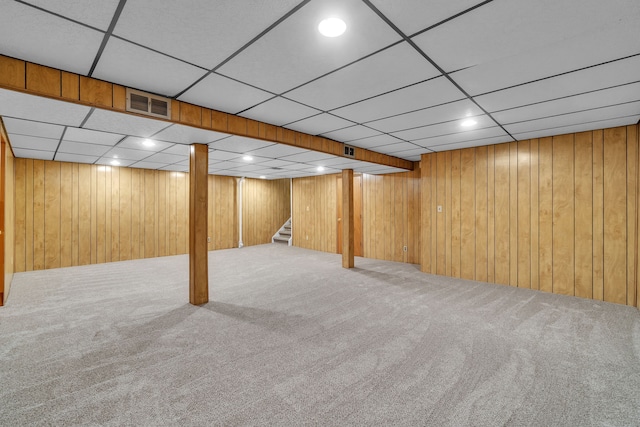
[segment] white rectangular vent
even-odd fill
[[[138,113],[160,118],[171,119],[171,101],[170,99],[157,96],[133,89],[127,88],[126,91],[126,110],[130,112]]]
[[[347,157],[351,158],[355,158],[355,147],[344,145],[344,156]]]

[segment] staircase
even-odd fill
[[[291,219],[290,217],[285,223],[272,238],[272,243],[277,243],[286,244],[291,246],[292,242]]]

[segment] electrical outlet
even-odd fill
[[[207,243],[210,243],[211,242],[211,238],[209,237],[207,237]]]
[[[404,246],[403,247],[403,251],[406,252],[407,252],[408,248],[406,245]]]
[[[441,213],[443,210],[443,209],[441,205],[438,205],[437,208],[437,212]]]

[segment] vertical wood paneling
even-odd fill
[[[553,137],[553,292],[568,295],[574,295],[574,264],[575,260],[574,235],[574,220],[575,216],[574,209],[574,134]]]
[[[120,260],[128,260],[132,259],[132,236],[131,231],[132,213],[132,200],[131,191],[132,173],[133,169],[126,168],[122,168],[120,172],[119,183],[120,184],[119,195],[120,214],[119,219],[119,234]]]
[[[16,272],[26,271],[26,252],[28,245],[26,239],[26,207],[29,203],[32,207],[32,201],[27,200],[26,195],[26,161],[17,160],[15,163],[14,177],[15,175],[15,185],[14,189],[16,197],[15,200],[15,257],[14,264]]]
[[[78,242],[78,265],[86,265],[92,263],[92,229],[91,225],[92,211],[91,180],[93,167],[82,163],[78,168],[78,233],[79,237]]]
[[[445,240],[446,218],[445,214],[446,204],[445,186],[446,176],[446,152],[438,152],[436,155],[436,204],[439,208],[436,212],[436,266],[435,273],[441,275],[446,274],[446,256],[447,256]]]
[[[113,168],[111,175],[111,234],[110,238],[111,256],[111,261],[120,261],[120,222],[119,224],[120,216],[120,173],[125,168]]]
[[[539,289],[548,292],[553,292],[553,169],[553,153],[552,138],[543,138],[539,140],[538,187],[539,189],[538,194],[539,208],[538,215],[539,225],[538,229],[539,239],[538,255],[539,269]]]
[[[638,242],[636,237],[637,235],[637,220],[636,211],[638,207],[637,197],[638,191],[637,187],[638,165],[636,159],[638,159],[638,126],[627,126],[627,157],[627,230],[626,234],[627,238],[627,299],[626,304],[636,306],[636,269],[637,271],[636,259]]]
[[[512,286],[517,286],[518,251],[518,223],[517,219],[518,209],[517,199],[518,194],[517,177],[517,165],[518,161],[517,154],[517,142],[509,143],[509,225],[510,223],[509,232],[509,283]]]
[[[34,249],[33,254],[33,270],[41,270],[46,268],[45,255],[45,181],[45,162],[41,160],[34,160],[33,163],[33,242]]]
[[[495,255],[495,283],[509,285],[509,242],[510,244],[509,221],[509,144],[501,144],[495,146],[494,168],[495,186],[494,193],[495,215],[494,221],[495,235],[494,239]]]
[[[445,274],[450,277],[452,273],[452,194],[452,151],[448,151],[443,154],[445,154],[445,190],[444,203],[445,233],[444,237],[445,241],[445,265],[446,269]]]
[[[487,212],[488,218],[487,225],[488,229],[487,248],[487,282],[495,282],[495,146],[488,146],[487,161]]]
[[[538,139],[533,139],[530,143],[530,175],[531,181],[530,185],[531,199],[531,268],[531,288],[539,291],[539,254],[538,250],[539,244],[539,175],[538,163],[539,159],[538,150]]]
[[[517,228],[518,232],[517,241],[517,248],[518,252],[517,259],[518,264],[517,269],[517,283],[518,287],[531,288],[531,212],[532,208],[531,203],[531,152],[530,141],[519,141],[517,147],[518,152],[517,171]]]
[[[431,180],[433,179],[431,167],[431,158],[432,154],[423,154],[421,157],[421,182],[420,186],[421,196],[421,208],[420,231],[421,235],[420,244],[421,245],[420,258],[421,271],[427,273],[432,273],[431,262],[431,220],[433,209],[431,195]]]
[[[575,244],[575,296],[586,298],[593,298],[593,285],[592,281],[593,271],[592,261],[593,257],[593,157],[592,132],[584,132],[575,135]]]
[[[461,150],[461,182],[465,184],[461,186],[461,210],[460,214],[461,222],[461,278],[475,280],[475,273],[476,261],[475,252],[476,248],[475,235],[476,193],[475,178],[475,148]]]
[[[451,277],[460,277],[461,259],[461,220],[460,216],[461,208],[461,177],[460,173],[461,161],[461,154],[459,150],[452,151],[451,180],[452,180],[451,191]]]
[[[28,159],[30,160],[24,160],[25,164],[25,197],[26,203],[25,222],[26,226],[25,235],[25,271],[30,271],[34,269],[34,254],[35,250],[29,250],[29,248],[35,248],[34,231],[34,209],[36,206],[36,202],[34,198],[34,160]],[[16,158],[16,163],[23,161]],[[17,194],[16,199],[20,198]]]
[[[476,237],[475,262],[476,267],[475,276],[475,280],[486,282],[488,277],[488,259],[487,255],[488,237],[488,200],[487,196],[488,188],[488,173],[487,169],[488,161],[488,150],[486,146],[476,148],[475,183],[475,197],[476,201],[475,224]]]
[[[249,246],[270,243],[273,236],[288,219],[291,215],[290,208],[290,185],[288,179],[271,180],[253,179],[246,178],[243,184],[243,242],[245,246]],[[229,197],[225,197],[217,202],[223,204],[223,212],[231,210],[233,206],[229,206],[222,200],[229,200]],[[225,234],[225,240],[228,240],[232,231],[232,227],[224,227]],[[223,213],[222,217],[227,217]]]
[[[67,184],[73,182],[72,170],[73,164],[69,163],[60,163],[60,211],[59,239],[60,241],[60,267],[68,267],[73,265],[72,258],[72,254],[73,234],[72,229],[73,217],[72,213],[73,207],[72,191],[73,187]]]

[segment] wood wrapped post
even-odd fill
[[[354,268],[354,239],[355,235],[354,230],[354,200],[353,179],[354,175],[352,169],[346,169],[342,171],[342,225],[343,229],[342,266],[345,268]]]
[[[208,252],[207,248],[208,212],[208,146],[203,144],[192,144],[190,151],[190,164],[189,211],[189,293],[190,303],[194,305],[200,305],[208,302]]]

